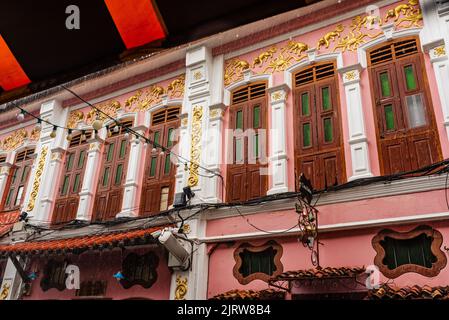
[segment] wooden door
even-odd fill
[[[236,104],[231,107],[230,116],[230,128],[234,130],[234,134],[232,140],[232,152],[233,154],[232,163],[227,166],[227,201],[233,202],[244,201],[258,198],[266,194],[268,183],[266,151],[268,141],[266,132],[267,122],[266,97],[251,100],[247,102]]]
[[[345,182],[346,176],[344,170],[344,158],[342,142],[340,116],[336,78],[333,72],[333,63],[327,63],[320,66],[308,68],[297,75],[297,79],[310,79],[306,84],[302,84],[296,80],[297,88],[295,92],[295,138],[296,172],[298,177],[302,172],[311,182],[314,189],[319,190]],[[321,78],[319,70],[325,67],[326,73]]]
[[[398,45],[392,44],[373,51],[373,55],[380,51],[389,59],[379,60],[374,60],[376,63],[370,67],[371,80],[374,95],[377,123],[377,132],[380,149],[379,155],[381,166],[382,174],[394,174],[425,167],[442,159],[439,139],[436,128],[434,115],[431,107],[424,67],[422,54],[418,52],[418,46],[410,47],[417,51],[403,56],[395,49]],[[388,56],[385,52],[391,52]]]
[[[96,199],[94,207],[94,220],[99,221],[103,221],[113,219],[121,210],[123,195],[123,186],[125,182],[126,176],[129,152],[129,141],[124,135],[124,131],[118,135],[110,137],[106,141],[103,155],[101,172],[98,184]]]

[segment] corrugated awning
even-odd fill
[[[127,246],[142,245],[151,243],[155,241],[152,235],[155,231],[161,230],[167,226],[160,226],[151,228],[117,232],[107,233],[70,238],[53,240],[41,241],[19,242],[14,244],[0,245],[0,257],[7,257],[13,255],[29,255],[52,254],[63,254],[70,253],[79,254],[87,250],[108,249]]]

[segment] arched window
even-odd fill
[[[392,174],[417,169],[442,160],[441,150],[429,93],[428,83],[424,67],[423,55],[417,38],[405,38],[377,47],[370,51],[368,55],[369,67],[377,127],[377,137],[379,149],[379,156],[382,174]]]
[[[99,181],[98,182],[96,197],[94,206],[93,217],[94,221],[103,221],[113,219],[120,212],[123,198],[123,187],[126,177],[129,154],[129,141],[125,136],[126,128],[132,127],[133,121],[129,120],[120,122],[118,130],[115,128],[116,124],[109,126],[108,138],[106,139],[104,149]]]
[[[266,95],[266,82],[261,83],[254,83],[236,90],[232,94],[232,103],[230,109],[230,120],[229,127],[233,132],[232,140],[230,143],[230,151],[233,153],[227,168],[227,201],[233,202],[240,201],[245,201],[263,196],[267,191],[267,173],[263,171],[268,167],[265,160],[267,141],[267,136],[266,132],[267,124]]]
[[[294,85],[295,147],[296,176],[302,173],[311,180],[314,190],[320,190],[346,181],[344,161],[344,155],[342,139],[337,76],[334,62],[325,62],[305,68],[297,73],[294,78]]]
[[[14,210],[19,208],[22,204],[24,199],[26,188],[29,178],[33,163],[33,155],[36,149],[32,148],[29,148],[18,153],[15,160],[14,165],[11,169],[9,176],[8,186],[5,190],[3,200],[2,202],[3,206],[3,210]]]
[[[87,159],[87,148],[88,150],[87,139],[90,137],[79,134],[72,138],[65,156],[64,166],[59,185],[58,193],[52,218],[52,223],[56,224],[59,223],[75,220],[79,202],[79,192],[81,191]]]
[[[155,213],[166,210],[173,200],[176,168],[169,153],[160,153],[160,147],[155,151],[151,145],[147,149],[144,182],[141,199],[141,213],[145,215]],[[179,121],[180,107],[169,107],[153,113],[150,131],[150,139],[158,145],[171,149],[175,143],[175,132],[179,125]]]

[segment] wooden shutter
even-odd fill
[[[76,219],[76,215],[80,196],[79,196],[84,178],[84,174],[88,156],[87,152],[88,148],[85,140],[81,140],[81,134],[74,136],[69,145],[69,148],[65,154],[63,170],[59,184],[58,194],[55,203],[54,212],[52,218],[52,223],[55,224],[67,222]]]
[[[266,83],[256,83],[237,90],[233,93],[232,100],[234,104],[231,107],[229,128],[235,131],[230,145],[232,152],[232,163],[227,165],[227,201],[233,202],[242,201],[258,198],[266,194],[268,183],[267,173],[262,171],[267,169],[266,149],[268,140],[266,135],[267,121],[266,94],[265,95]]]
[[[126,178],[129,154],[129,140],[125,138],[126,128],[132,126],[132,121],[124,121],[120,124],[120,128],[116,133],[111,125],[109,136],[106,140],[102,157],[102,164],[97,188],[97,192],[94,207],[94,220],[99,221],[104,221],[114,219],[117,214],[121,211],[123,196],[123,188]]]
[[[24,200],[26,189],[31,172],[33,161],[34,148],[30,148],[32,149],[27,149],[17,154],[14,165],[11,169],[9,174],[7,186],[9,186],[5,190],[3,198],[3,210],[14,210],[19,208],[22,204]]]
[[[434,115],[431,107],[422,55],[419,51],[418,39],[413,38],[398,41],[381,47],[370,52],[369,56],[370,66],[370,73],[376,112],[378,142],[380,146],[379,157],[383,174],[392,174],[417,169],[439,161],[442,159],[438,136],[436,128]]]
[[[296,169],[297,175],[303,173],[311,180],[313,188],[318,190],[344,182],[346,178],[344,167],[344,156],[342,143],[340,113],[338,99],[337,81],[334,63],[326,63],[309,67],[299,72],[295,76],[294,104],[295,108],[295,141]]]
[[[173,155],[166,152],[161,152],[160,145],[171,150],[176,143],[176,131],[179,126],[179,121],[180,107],[168,107],[152,114],[152,126],[150,130],[150,140],[156,143],[156,152],[153,152],[153,146],[149,145],[147,149],[145,167],[144,184],[142,189],[141,204],[141,215],[154,214],[167,209],[169,205],[171,205],[173,201],[175,181],[176,167],[172,160]]]

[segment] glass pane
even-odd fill
[[[113,143],[112,142],[109,146],[107,153],[107,161],[111,161],[113,157],[113,153],[115,144]]]
[[[5,204],[5,205],[9,205],[13,196],[14,190],[15,189],[11,188],[8,193],[7,198]]]
[[[331,109],[330,94],[329,87],[324,87],[321,89],[322,95],[322,102],[323,110],[326,110],[324,111]]]
[[[395,128],[395,123],[394,116],[393,107],[391,104],[389,105],[384,106],[384,110],[386,126],[386,130],[394,130]]]
[[[236,129],[243,129],[243,111],[241,110],[237,112],[236,117]]]
[[[121,142],[120,149],[120,153],[119,158],[122,159],[124,158],[126,152],[126,148],[127,140],[122,140]]]
[[[235,141],[235,161],[237,162],[241,162],[243,159],[243,153],[242,146],[243,148],[242,142],[242,138],[236,138]]]
[[[110,167],[106,167],[104,172],[102,185],[105,186],[107,186],[109,178],[109,175]]]
[[[391,96],[391,90],[390,86],[389,77],[387,72],[384,72],[380,74],[381,88],[382,97],[387,97]]]
[[[174,129],[172,128],[171,127],[168,131],[167,143],[167,147],[171,147],[173,144],[173,135]]]
[[[82,168],[84,165],[85,156],[85,152],[84,150],[80,152],[79,156],[78,163],[77,167],[80,168]]]
[[[307,147],[311,146],[311,125],[310,123],[306,123],[304,124],[303,125],[303,147]]]
[[[151,158],[150,169],[150,176],[153,177],[155,176],[156,171],[157,157],[153,157]]]
[[[17,176],[18,170],[17,168],[13,170],[11,182],[13,184],[15,183]]]
[[[159,144],[160,136],[160,132],[158,131],[157,130],[154,134],[154,142],[157,144]]]
[[[21,185],[18,189],[18,190],[15,203],[16,207],[18,205],[20,205],[23,194],[24,187],[22,186]]]
[[[171,163],[170,158],[170,154],[167,154],[165,159],[164,172],[166,174],[168,174],[170,171]]]
[[[253,110],[253,128],[259,128],[260,126],[260,106],[255,106]]]
[[[122,177],[123,168],[123,164],[119,164],[116,169],[115,180],[115,185],[120,184]]]
[[[301,94],[301,105],[302,115],[305,116],[310,115],[310,108],[309,97],[309,93],[307,92]]]
[[[69,170],[71,170],[73,166],[73,159],[74,155],[75,154],[72,153],[68,154],[67,165],[66,169]]]
[[[259,156],[259,136],[260,135],[256,134],[255,133],[253,141],[253,145],[254,157],[258,158]]]
[[[426,125],[426,119],[424,107],[421,94],[415,94],[417,95],[407,96],[406,99],[407,107],[408,111],[408,115],[409,127],[412,128],[419,127],[425,125]]]
[[[76,174],[74,183],[73,187],[72,192],[77,192],[79,187],[80,181],[80,174]]]
[[[325,119],[324,120],[324,138],[325,142],[332,142],[333,140],[333,133],[332,122],[331,118],[327,118]]]
[[[168,209],[168,202],[169,188],[167,187],[165,187],[161,189],[161,198],[160,207],[160,211],[164,211]]]
[[[62,190],[61,191],[61,195],[66,195],[67,193],[68,188],[69,184],[69,180],[70,176],[65,176],[63,182]]]
[[[25,166],[23,170],[21,179],[21,183],[25,182],[26,179],[28,175],[30,167],[29,166]]]
[[[412,64],[404,67],[404,74],[405,72],[407,90],[415,90],[417,87],[416,79],[415,76]]]

